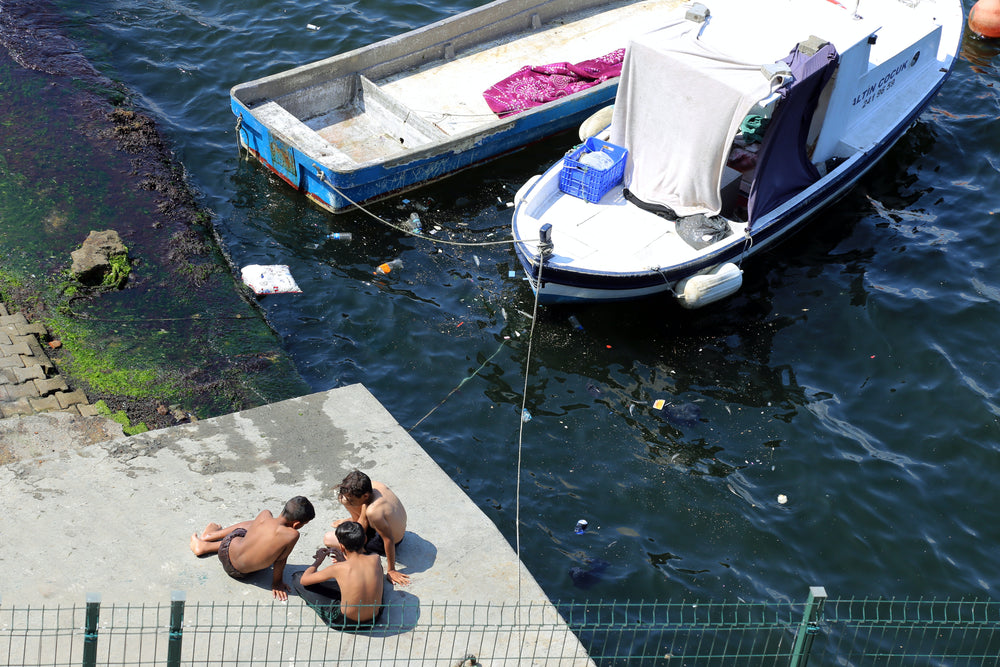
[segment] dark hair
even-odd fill
[[[366,534],[364,529],[360,523],[352,521],[344,521],[337,526],[335,530],[335,534],[339,543],[348,551],[353,552],[359,552],[364,549],[366,542]]]
[[[315,517],[315,511],[313,506],[309,500],[303,496],[296,496],[287,501],[281,513],[285,518],[291,521],[297,521],[303,524],[307,523]]]
[[[344,478],[339,487],[339,495],[344,496],[346,495],[355,498],[360,498],[373,491],[370,478],[364,473],[355,469]]]

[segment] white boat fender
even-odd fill
[[[581,141],[586,141],[586,139],[596,136],[611,124],[613,114],[614,106],[610,105],[603,108],[594,113],[582,123],[579,129],[579,137]]]
[[[699,308],[727,297],[738,291],[742,285],[742,270],[733,263],[724,263],[707,273],[695,275],[678,282],[674,290],[680,304],[683,308],[694,309]]]
[[[523,202],[527,193],[536,182],[541,178],[541,174],[536,174],[526,181],[518,190],[515,195],[513,203],[516,208],[521,202]]]

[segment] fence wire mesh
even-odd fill
[[[1000,602],[965,600],[828,599],[825,603],[822,617],[810,655],[809,665],[917,665],[987,667],[1000,665]]]
[[[329,629],[311,608],[297,602],[244,604],[182,603],[0,608],[0,663],[8,665],[66,666],[73,665],[367,665],[538,665],[555,666],[670,665],[801,665],[818,666],[917,665],[1000,665],[1000,603],[989,601],[838,600],[822,598],[815,607],[803,603],[609,602],[556,604],[540,603],[411,603],[388,606],[376,629],[359,633]],[[811,638],[802,651],[795,635],[805,627]]]

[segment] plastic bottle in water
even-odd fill
[[[415,212],[410,214],[408,221],[408,227],[413,233],[420,234],[422,233],[422,224],[419,215]]]
[[[348,232],[334,232],[327,235],[326,238],[330,240],[334,240],[348,242],[352,241],[352,234]]]
[[[376,274],[389,274],[392,270],[401,268],[403,264],[401,259],[395,259],[379,265],[374,272]]]
[[[568,319],[573,328],[579,331],[583,331],[585,329],[575,315],[570,315]]]

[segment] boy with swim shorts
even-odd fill
[[[283,581],[283,573],[286,562],[299,537],[299,530],[316,516],[314,509],[308,498],[297,496],[287,501],[279,517],[274,517],[270,511],[264,510],[253,521],[246,521],[224,528],[216,523],[208,524],[201,535],[192,534],[189,548],[198,556],[217,553],[225,572],[234,578],[241,579],[273,565],[272,594],[278,600],[287,600],[287,586]]]
[[[378,620],[382,612],[381,606],[384,584],[384,574],[380,557],[365,550],[366,537],[364,528],[355,521],[344,521],[336,527],[337,546],[318,550],[313,564],[303,572],[292,574],[292,584],[295,591],[332,628],[349,630],[370,629]],[[336,561],[320,571],[319,566],[329,557]]]
[[[345,477],[338,489],[339,502],[350,512],[350,520],[361,524],[367,535],[366,546],[367,550],[386,557],[387,575],[391,583],[405,585],[410,582],[409,577],[396,569],[396,548],[402,541],[406,531],[407,519],[406,511],[396,494],[381,482],[371,480],[365,473],[355,470]],[[338,544],[333,530],[324,536],[324,546],[335,548]],[[346,519],[332,523],[335,528]]]

